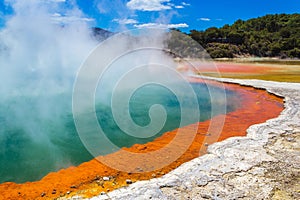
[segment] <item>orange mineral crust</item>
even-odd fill
[[[233,73],[244,74],[242,73],[249,74],[256,74],[267,73],[275,70],[276,68],[273,66],[261,65],[249,64],[231,63],[217,63],[215,64],[220,73]]]
[[[278,70],[279,66],[261,65],[252,64],[240,63],[231,63],[217,62],[212,63],[209,64],[205,63],[195,63],[195,65],[198,71],[205,73],[206,72],[218,72],[222,74],[228,73],[243,74],[259,74],[270,73],[274,71]]]
[[[223,84],[227,90],[232,90],[238,93],[240,97],[240,107],[236,110],[224,116],[217,116],[212,119],[187,126],[180,129],[182,133],[186,133],[187,137],[192,129],[196,129],[197,133],[186,151],[177,160],[158,170],[150,171],[152,166],[146,166],[142,163],[151,163],[154,165],[161,163],[161,160],[168,155],[161,155],[153,159],[146,156],[142,159],[127,163],[129,170],[131,165],[134,167],[140,165],[139,172],[123,172],[109,167],[94,159],[88,162],[82,164],[77,167],[71,167],[55,172],[50,173],[42,179],[38,181],[21,184],[11,183],[4,183],[0,185],[0,199],[55,199],[64,196],[70,196],[79,195],[87,197],[98,195],[102,192],[107,192],[130,184],[130,181],[134,182],[140,180],[145,180],[160,176],[171,171],[184,163],[205,153],[207,145],[216,141],[220,141],[233,136],[245,136],[247,128],[251,125],[261,123],[271,118],[277,117],[283,109],[283,99],[270,94],[263,90],[258,90],[251,87],[244,87],[234,84]],[[158,150],[171,143],[176,136],[178,129],[166,133],[152,142],[145,144],[137,144],[129,148],[123,148],[122,151],[135,152],[141,154]],[[216,136],[213,132],[208,131],[212,120],[216,119],[225,117],[225,122],[220,134]],[[120,150],[110,155],[100,157],[107,160],[118,159],[126,160],[126,153],[124,156]],[[194,78],[190,78],[189,82],[203,82],[204,80]],[[209,83],[218,86],[220,83],[210,81]],[[222,127],[222,123],[213,125]],[[185,140],[184,135],[180,140]],[[180,142],[177,146],[180,150]],[[102,177],[106,177],[104,181]]]

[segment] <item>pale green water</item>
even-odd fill
[[[81,163],[92,159],[92,157],[82,144],[76,131],[71,112],[71,96],[61,94],[50,97],[27,97],[21,96],[1,102],[0,109],[0,182],[4,182],[11,181],[19,183],[29,181],[34,181],[39,179],[48,173],[72,165],[77,165]],[[167,131],[172,130],[179,127],[180,121],[180,110],[177,98],[169,90],[155,86],[145,87],[145,88],[133,96],[130,103],[130,113],[134,121],[139,125],[144,126],[148,124],[150,119],[148,113],[150,106],[154,104],[159,104],[163,105],[167,112],[168,117],[165,125],[160,133],[151,138],[141,139],[136,138],[127,135],[120,130],[113,119],[110,107],[100,103],[96,105],[97,114],[100,124],[110,140],[120,147],[128,147],[138,143],[145,143],[152,140]],[[207,88],[204,84],[191,84],[197,95],[201,115],[198,121],[203,121],[211,118],[211,103],[209,94]],[[229,112],[235,109],[233,101],[238,95],[234,93],[226,90],[227,102],[223,102]],[[55,102],[55,106],[47,107],[47,102]],[[214,87],[213,92],[217,93],[221,93],[220,89]],[[220,111],[212,114],[215,115],[222,113],[221,108]],[[193,120],[188,123],[194,123]]]

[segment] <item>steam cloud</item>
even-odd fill
[[[74,3],[67,9],[62,6],[63,1],[49,0],[45,1],[39,0],[22,0],[18,1],[8,0],[7,5],[12,7],[13,13],[7,20],[4,27],[0,31],[0,126],[0,164],[0,182],[9,181],[21,182],[40,178],[48,172],[79,163],[74,158],[82,157],[82,160],[90,160],[91,156],[82,146],[74,128],[72,130],[72,92],[76,74],[84,60],[99,42],[91,37],[90,19],[85,17]],[[173,60],[162,54],[149,55],[138,56],[133,57],[129,55],[130,59],[124,59],[111,69],[101,82],[103,85],[97,93],[97,101],[106,101],[110,92],[105,89],[120,77],[120,66],[126,71],[140,63],[151,62],[151,59],[160,60],[170,64]],[[163,48],[163,33],[153,33],[150,39],[146,37],[138,41],[133,35],[129,43],[126,36],[123,40],[105,47],[104,59],[122,46],[123,49],[133,41],[137,47],[141,44],[149,44],[158,48]],[[92,64],[97,64],[100,59],[95,59]],[[123,88],[128,88],[128,85],[123,85]],[[158,74],[158,72],[149,72]]]
[[[71,114],[71,95],[73,84],[78,68],[90,51],[97,45],[97,41],[92,39],[89,27],[88,20],[77,20],[85,19],[80,10],[74,5],[67,9],[62,10],[61,1],[22,0],[18,1],[5,1],[13,10],[13,14],[5,21],[5,27],[0,30],[0,145],[0,175],[1,181],[15,181],[20,182],[24,181],[24,175],[28,176],[30,181],[36,179],[53,169],[58,169],[72,164],[72,160],[66,155],[59,145],[73,141],[65,131],[62,118]],[[65,16],[73,16],[73,18],[57,18],[57,14],[63,11]],[[41,166],[48,166],[48,169],[41,169]],[[32,168],[23,171],[22,168]],[[20,176],[18,178],[12,176]]]
[[[72,119],[72,97],[73,87],[79,68],[86,58],[90,58],[84,64],[88,66],[92,65],[91,71],[83,71],[81,77],[82,84],[78,93],[79,102],[88,98],[91,103],[96,93],[96,102],[111,103],[110,99],[112,95],[111,91],[115,89],[121,93],[127,90],[135,89],[137,83],[142,85],[142,80],[152,82],[154,77],[164,83],[171,83],[176,81],[173,76],[160,70],[158,66],[176,66],[172,58],[161,51],[165,46],[164,42],[168,35],[166,31],[148,31],[145,37],[136,37],[134,30],[129,34],[119,35],[117,43],[109,41],[96,48],[98,42],[91,35],[91,31],[89,27],[92,19],[86,18],[74,3],[67,8],[62,7],[63,0],[22,0],[18,1],[10,0],[5,2],[13,8],[13,15],[8,18],[4,27],[0,31],[0,145],[0,182],[10,181],[21,182],[39,179],[48,172],[69,166],[79,164],[78,161],[88,160],[92,158],[88,151],[84,149],[74,127]],[[127,112],[126,101],[121,102],[115,101],[116,105],[125,105],[116,111],[121,125],[123,113]],[[85,86],[91,79],[102,87],[95,87],[92,93],[85,94]],[[150,118],[159,112],[162,119],[165,115],[162,106],[157,106],[149,114]],[[95,108],[93,104],[92,107],[85,107],[77,113],[91,111]],[[181,91],[177,87],[176,90],[181,94],[176,97],[180,100],[187,90]],[[105,72],[100,80],[95,70]],[[122,55],[111,63],[109,59],[118,56],[118,52]],[[127,130],[127,125],[136,126],[125,122],[122,127]],[[98,154],[99,150],[91,149],[92,154]],[[126,49],[134,50],[124,56]],[[128,80],[126,83],[118,81],[124,78]],[[194,112],[198,115],[198,109],[190,109]],[[144,50],[136,51],[139,47],[144,47]],[[161,125],[160,121],[156,119],[156,124]],[[143,67],[143,71],[134,68]],[[149,135],[146,129],[144,137]],[[218,96],[223,97],[223,90]],[[126,76],[134,71],[131,76]],[[100,48],[100,54],[96,54]],[[185,102],[186,106],[191,102]],[[152,50],[146,49],[151,46]],[[118,99],[123,100],[120,95]],[[199,48],[201,53],[203,49]]]

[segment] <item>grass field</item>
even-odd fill
[[[273,73],[267,74],[269,73],[263,74],[247,74],[221,73],[221,77],[223,78],[227,78],[246,79],[255,79],[272,81],[285,82],[291,82],[300,83],[300,73],[296,74],[292,73],[288,73],[276,74],[277,73],[271,74]],[[205,75],[215,77],[220,77],[220,74],[212,73],[203,73],[203,75]]]

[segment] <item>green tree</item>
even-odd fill
[[[203,46],[207,51],[212,53],[213,57],[228,57],[246,54],[249,54],[255,56],[277,56],[281,57],[284,55],[300,58],[298,53],[297,53],[300,48],[300,14],[277,14],[273,15],[267,15],[262,17],[251,19],[246,21],[238,20],[233,25],[225,25],[220,28],[213,27],[203,31],[192,30],[189,35],[191,37]],[[232,49],[220,44],[227,44],[236,47],[238,52],[232,51]]]

